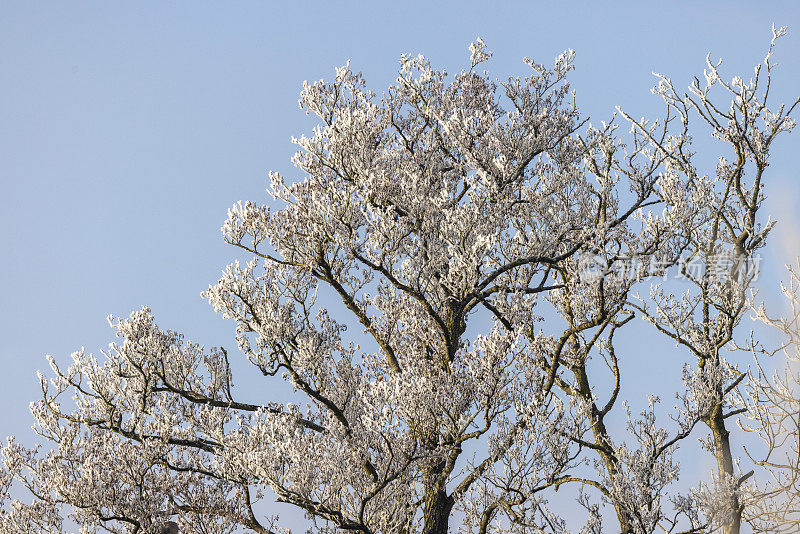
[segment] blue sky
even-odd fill
[[[81,346],[95,353],[113,339],[105,318],[109,313],[124,316],[147,303],[162,327],[184,332],[188,338],[205,344],[233,347],[233,325],[219,318],[199,295],[239,253],[222,242],[219,230],[229,206],[239,200],[266,201],[267,171],[276,170],[296,179],[288,159],[295,150],[289,138],[308,132],[314,123],[298,109],[297,100],[302,81],[331,77],[334,68],[350,59],[352,68],[363,72],[371,88],[379,93],[395,76],[399,56],[404,52],[422,53],[454,72],[467,65],[469,43],[481,35],[495,54],[489,67],[499,78],[524,72],[523,55],[547,63],[566,47],[577,51],[577,70],[571,78],[581,109],[595,121],[608,119],[618,104],[635,116],[657,117],[663,108],[650,92],[653,70],[672,76],[679,87],[702,72],[706,52],[726,59],[726,73],[749,75],[765,53],[772,22],[791,27],[778,49],[773,101],[786,101],[800,93],[800,8],[796,2],[437,2],[236,2],[215,4],[200,2],[23,2],[5,0],[0,7],[0,208],[3,298],[0,310],[0,404],[4,409],[0,434],[15,434],[30,441],[28,403],[39,395],[35,370],[46,366],[45,353],[64,361]],[[795,164],[800,131],[775,144],[768,188],[769,210],[783,221],[765,259],[765,276],[773,282],[792,255],[797,255],[798,168]]]

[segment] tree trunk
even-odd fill
[[[604,422],[604,417],[593,401],[592,391],[584,364],[578,368],[573,370],[580,395],[591,404],[590,418],[592,431],[596,443],[603,447],[598,452],[611,478],[619,472],[618,460],[614,455],[610,437]],[[614,504],[616,514],[619,522],[621,534],[632,534],[633,530],[628,512],[619,504]]]
[[[620,534],[633,534],[634,530],[631,524],[631,520],[627,511],[619,504],[615,504],[614,506],[620,527]],[[615,476],[618,472],[618,460],[612,455],[605,452],[601,452],[600,455],[608,471],[610,477]],[[604,425],[602,430],[605,430]]]
[[[708,419],[707,423],[712,432],[714,442],[715,454],[718,465],[718,473],[720,478],[725,477],[735,481],[734,469],[729,438],[729,431],[726,429],[722,411],[722,406],[718,405],[712,412]],[[742,508],[738,498],[738,493],[734,493],[727,497],[731,500],[728,504],[732,512],[732,518],[723,528],[723,534],[739,534],[741,527]]]
[[[453,505],[452,498],[446,495],[444,488],[437,484],[436,486],[426,486],[423,513],[424,522],[422,534],[447,534],[448,530],[449,518]]]

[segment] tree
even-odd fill
[[[752,80],[724,81],[714,61],[683,95],[662,75],[653,91],[666,102],[666,115],[657,121],[635,120],[624,112],[597,127],[581,117],[567,79],[575,55],[565,51],[550,68],[526,59],[529,74],[499,82],[482,70],[491,55],[480,39],[471,46],[470,67],[451,77],[421,56],[402,56],[397,80],[379,98],[349,66],[337,69],[334,80],[304,85],[299,105],[321,121],[310,136],[294,140],[300,148],[293,160],[303,178],[287,184],[279,174],[270,174],[275,209],[249,202],[234,205],[222,230],[226,241],[253,256],[247,264],[234,263],[204,295],[218,312],[235,322],[239,350],[266,380],[289,379],[303,403],[247,403],[233,386],[228,351],[203,348],[157,326],[149,308],[110,321],[119,339],[98,359],[81,351],[67,370],[51,361],[51,378],[41,376],[43,397],[32,407],[38,433],[54,447],[43,454],[10,440],[3,453],[0,527],[9,532],[60,532],[65,504],[85,531],[155,532],[169,516],[176,517],[182,532],[280,531],[274,518],[260,518],[252,504],[268,495],[306,511],[316,531],[444,533],[456,528],[472,532],[566,532],[571,525],[548,502],[560,488],[572,488],[586,515],[583,533],[599,533],[610,518],[623,533],[740,531],[750,474],[737,471],[729,418],[743,412],[734,397],[747,376],[732,354],[753,348],[738,325],[749,308],[757,254],[772,226],[760,218],[770,146],[777,135],[792,130],[791,107],[767,108],[773,46],[785,29],[773,30],[772,45]],[[685,386],[668,421],[657,415],[657,397],[637,416],[620,397],[624,365],[618,342],[639,316],[682,349]],[[712,434],[706,446],[719,465],[713,481],[683,494],[674,487],[680,469],[673,455],[706,427]],[[725,147],[711,176],[696,165],[691,140],[705,129]],[[31,505],[10,499],[13,480],[34,494]],[[676,271],[686,280],[679,286],[665,278]],[[613,422],[621,411],[628,427]]]
[[[800,526],[800,410],[800,373],[789,366],[781,366],[771,374],[765,371],[760,360],[772,356],[779,351],[785,352],[788,362],[796,364],[800,358],[800,275],[797,268],[789,269],[789,284],[781,287],[790,304],[791,312],[787,317],[775,319],[769,317],[763,305],[757,311],[757,318],[776,328],[786,336],[786,343],[777,349],[769,350],[763,347],[755,347],[756,365],[749,377],[747,390],[740,395],[738,402],[747,412],[748,417],[740,424],[743,430],[757,434],[766,447],[762,456],[745,450],[746,454],[753,463],[765,469],[766,475],[760,484],[751,489],[750,503],[745,510],[754,532],[768,532],[774,534],[796,532]]]

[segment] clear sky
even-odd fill
[[[635,116],[657,117],[663,108],[650,92],[654,70],[671,76],[680,87],[702,72],[706,53],[725,58],[727,74],[749,77],[768,45],[771,22],[791,28],[775,55],[780,66],[774,81],[774,103],[800,95],[800,3],[743,1],[643,2],[468,2],[315,2],[35,2],[4,0],[0,6],[0,274],[3,287],[0,314],[0,435],[16,434],[30,443],[28,403],[39,395],[35,369],[46,367],[45,353],[65,362],[71,352],[83,346],[95,353],[113,339],[105,318],[109,313],[124,316],[145,304],[151,306],[161,327],[184,332],[190,340],[234,348],[233,324],[220,319],[199,295],[239,253],[222,242],[219,230],[229,206],[240,199],[266,202],[267,171],[276,169],[292,179],[290,137],[307,133],[314,124],[297,107],[301,82],[331,76],[334,68],[350,59],[352,68],[363,72],[371,88],[379,93],[395,76],[399,56],[404,52],[423,53],[452,72],[467,65],[469,43],[481,35],[495,55],[488,67],[500,77],[524,73],[523,55],[547,64],[566,47],[577,51],[577,69],[571,79],[581,108],[596,121],[609,118],[618,104]],[[783,221],[764,261],[765,276],[773,281],[790,257],[797,254],[798,168],[800,130],[776,143],[768,183],[769,210]]]

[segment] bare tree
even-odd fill
[[[744,450],[752,462],[764,469],[764,476],[750,488],[745,514],[754,531],[777,534],[796,532],[800,529],[800,375],[796,365],[800,360],[800,279],[797,268],[789,269],[789,283],[782,287],[792,310],[788,316],[776,319],[769,317],[763,305],[756,310],[757,317],[786,335],[786,343],[777,349],[769,350],[762,346],[754,347],[755,365],[749,376],[748,386],[739,399],[740,404],[748,415],[741,425],[744,430],[755,434],[762,440],[764,447],[754,451]],[[765,371],[764,365],[776,365],[775,372]]]
[[[252,504],[268,495],[304,510],[316,531],[443,534],[456,527],[467,532],[567,532],[571,525],[549,505],[561,487],[573,487],[585,514],[582,533],[601,533],[606,506],[621,533],[740,531],[749,475],[737,472],[729,419],[741,411],[732,398],[747,376],[730,354],[748,346],[739,329],[755,274],[754,260],[771,227],[760,220],[769,148],[776,135],[792,130],[791,107],[768,108],[772,47],[751,81],[722,79],[719,63],[708,60],[704,77],[683,94],[661,75],[654,91],[667,105],[663,119],[637,121],[625,113],[598,127],[581,118],[567,79],[575,54],[565,51],[550,68],[526,59],[528,75],[500,82],[482,70],[491,55],[481,40],[472,45],[469,66],[451,78],[421,56],[403,56],[397,80],[379,98],[348,65],[338,69],[333,81],[304,85],[299,105],[321,121],[310,136],[295,140],[299,149],[293,160],[302,177],[290,183],[271,173],[272,208],[249,202],[234,205],[222,230],[225,240],[254,257],[247,265],[233,264],[204,294],[216,310],[235,322],[239,350],[266,380],[288,379],[302,402],[247,402],[234,387],[226,350],[207,350],[157,326],[149,308],[110,322],[121,339],[98,358],[77,351],[68,370],[51,361],[52,379],[42,378],[42,399],[33,407],[37,431],[55,447],[44,455],[9,441],[1,482],[16,480],[35,495],[32,506],[14,501],[1,510],[0,527],[60,532],[64,504],[88,531],[154,532],[166,517],[176,516],[183,532],[231,532],[241,527],[260,533],[280,531],[274,518],[259,517]],[[667,422],[656,416],[657,397],[638,415],[620,397],[625,360],[616,343],[639,315],[683,349],[684,387]],[[680,470],[673,454],[704,426],[712,433],[708,448],[719,466],[712,482],[699,478],[688,495],[673,489]],[[725,145],[714,174],[697,169],[691,141],[705,129]],[[679,272],[689,283],[676,292],[665,276]],[[608,422],[621,411],[628,427],[618,430]],[[73,395],[74,409],[61,406],[63,395]],[[246,398],[264,399],[260,390]],[[785,32],[773,29],[773,42]]]

